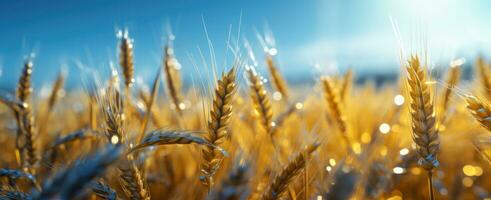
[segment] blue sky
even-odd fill
[[[11,87],[18,77],[24,56],[32,51],[36,53],[34,79],[36,85],[53,80],[61,67],[68,69],[72,78],[72,84],[76,84],[80,73],[76,66],[77,61],[101,72],[108,72],[108,61],[116,61],[117,49],[116,29],[127,27],[135,41],[135,62],[138,77],[147,80],[159,65],[165,37],[170,27],[176,38],[174,42],[176,54],[184,69],[184,74],[189,77],[196,73],[191,61],[199,59],[199,47],[208,59],[208,46],[204,30],[203,19],[215,50],[219,67],[224,67],[227,38],[231,29],[233,40],[237,39],[240,24],[240,41],[249,40],[259,60],[259,69],[263,71],[262,48],[256,37],[256,32],[263,33],[267,28],[274,34],[278,55],[277,59],[286,76],[291,79],[310,75],[318,70],[314,66],[342,71],[349,66],[361,72],[394,71],[399,69],[399,54],[402,43],[406,54],[428,48],[431,56],[431,61],[437,65],[448,63],[448,59],[464,56],[471,57],[480,52],[489,51],[491,46],[491,30],[488,23],[491,16],[488,11],[491,3],[484,1],[465,1],[447,0],[425,1],[421,0],[381,1],[326,1],[316,0],[308,1],[252,0],[244,1],[232,0],[128,1],[93,1],[1,1],[0,6],[0,65],[2,72],[0,88]],[[394,32],[393,24],[398,26],[399,35]]]

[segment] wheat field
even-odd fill
[[[162,48],[162,62],[150,85],[135,82],[135,68],[132,38],[125,32],[119,38],[119,67],[110,77],[91,84],[93,88],[80,91],[64,90],[65,74],[61,72],[57,79],[52,81],[50,95],[43,97],[33,90],[32,74],[41,73],[34,59],[28,57],[18,69],[22,72],[16,88],[1,94],[0,119],[1,134],[0,199],[226,199],[230,200],[259,199],[491,199],[489,178],[490,164],[487,147],[491,128],[491,94],[490,63],[481,57],[471,64],[475,79],[462,80],[464,59],[450,61],[443,77],[434,77],[423,56],[414,54],[401,61],[401,71],[398,81],[378,86],[372,83],[356,84],[357,74],[350,69],[343,73],[323,75],[315,78],[315,87],[303,87],[288,83],[276,61],[278,55],[267,53],[259,66],[252,65],[248,56],[237,56],[234,63],[209,77],[207,89],[182,81],[180,66],[171,43]],[[260,75],[256,67],[264,67],[269,73]]]

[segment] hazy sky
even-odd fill
[[[216,54],[218,67],[224,67],[227,48],[227,37],[234,41],[239,39],[241,47],[245,38],[249,41],[258,59],[260,71],[264,70],[262,48],[256,36],[257,31],[262,34],[268,29],[273,33],[278,51],[278,62],[288,78],[294,79],[300,76],[308,76],[317,70],[313,66],[341,70],[350,65],[361,72],[369,72],[398,69],[400,49],[402,43],[406,54],[428,48],[433,62],[437,64],[448,63],[448,59],[464,56],[473,56],[480,52],[489,51],[491,46],[491,30],[489,26],[491,1],[467,1],[445,0],[427,1],[419,0],[383,1],[271,0],[267,1],[253,0],[242,1],[232,0],[124,1],[97,1],[93,0],[83,1],[19,1],[1,1],[0,6],[0,66],[2,70],[0,84],[2,88],[13,86],[20,72],[24,55],[36,52],[34,78],[36,85],[53,79],[62,66],[69,70],[74,85],[80,73],[76,66],[78,62],[100,71],[108,71],[110,61],[117,61],[117,47],[116,30],[127,27],[135,41],[135,63],[138,76],[147,80],[159,65],[165,37],[171,29],[176,38],[174,42],[176,53],[188,78],[197,72],[191,63],[196,62],[198,67],[205,67],[200,60],[199,48],[209,64],[209,51],[204,28],[205,24]],[[399,34],[395,33],[394,25],[398,27]]]

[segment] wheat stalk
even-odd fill
[[[223,73],[221,78],[216,85],[215,94],[212,107],[210,111],[210,118],[208,122],[208,132],[206,139],[211,145],[217,146],[221,144],[226,135],[230,134],[228,128],[232,112],[232,102],[236,89],[236,68],[232,67],[227,73]],[[205,146],[202,152],[203,160],[202,167],[202,178],[201,176],[202,183],[210,189],[213,184],[213,177],[220,165],[222,159],[217,156],[216,148],[212,146]]]
[[[279,70],[275,64],[271,55],[267,54],[266,59],[267,64],[271,79],[273,80],[272,82],[275,89],[281,94],[282,98],[286,101],[288,101],[289,96],[288,91],[288,87],[286,82],[283,78]]]
[[[438,130],[433,103],[432,95],[429,87],[427,84],[427,74],[421,66],[418,56],[412,56],[406,68],[408,74],[407,83],[411,100],[410,104],[410,108],[412,127],[412,137],[416,145],[417,152],[420,156],[420,164],[427,170],[429,183],[430,198],[433,199],[432,174],[432,169],[438,166],[439,164],[436,156],[439,146]]]
[[[307,146],[305,150],[297,154],[292,161],[287,164],[274,179],[268,190],[263,194],[261,199],[268,200],[279,199],[286,190],[288,186],[295,177],[305,168],[305,164],[308,156],[314,152],[319,146],[319,143],[316,142],[308,146]]]
[[[286,110],[276,116],[277,117],[273,120],[275,125],[273,128],[272,132],[271,130],[272,135],[276,135],[275,134],[284,124],[287,118],[293,114],[297,111],[297,108],[295,104],[292,104],[288,106]]]
[[[128,31],[126,30],[125,30],[121,32],[121,39],[119,49],[120,50],[119,55],[119,60],[121,68],[122,69],[126,88],[127,88],[131,87],[134,82],[134,73],[133,52],[133,42],[129,35]]]
[[[248,79],[250,86],[250,92],[253,103],[255,109],[259,115],[261,122],[260,124],[267,134],[272,134],[273,126],[273,113],[270,101],[265,88],[264,87],[264,83],[261,79],[261,77],[257,74],[253,68],[248,68],[247,71],[248,75]]]
[[[146,131],[148,122],[149,122],[150,118],[152,115],[152,107],[158,95],[158,90],[160,82],[160,71],[157,73],[152,86],[151,95],[150,99],[146,103],[147,111],[145,114],[143,122],[141,125],[140,130],[137,141],[137,143],[140,143],[142,140]]]

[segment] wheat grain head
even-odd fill
[[[412,56],[406,68],[408,74],[407,83],[411,102],[410,103],[411,124],[413,141],[416,143],[417,151],[421,158],[420,163],[425,169],[430,170],[439,165],[436,155],[439,147],[438,131],[431,91],[427,83],[427,74],[422,67],[417,56]]]
[[[222,75],[216,86],[214,98],[210,112],[210,118],[208,122],[208,133],[205,139],[211,144],[217,146],[221,144],[226,136],[230,134],[228,128],[232,112],[232,104],[233,96],[236,91],[236,67],[232,67],[227,73],[222,73]],[[209,188],[211,188],[213,181],[213,176],[219,167],[222,158],[217,157],[217,150],[212,146],[205,146],[202,153],[203,158],[202,169],[202,175],[201,179],[203,184]]]
[[[123,30],[125,31],[121,31],[121,39],[119,48],[120,52],[119,53],[120,65],[123,72],[123,75],[125,80],[125,84],[126,88],[127,88],[131,87],[134,82],[134,71],[133,50],[133,42],[129,35],[128,30]]]
[[[297,175],[305,168],[305,164],[307,159],[307,156],[311,154],[318,148],[320,144],[315,142],[306,147],[303,151],[298,153],[294,158],[294,159],[287,164],[274,179],[267,191],[263,194],[261,199],[268,200],[279,199],[286,190],[287,187],[295,177]]]
[[[264,82],[262,81],[260,76],[255,72],[253,68],[247,68],[248,81],[250,85],[250,95],[253,102],[253,106],[259,115],[261,123],[260,124],[267,134],[272,134],[273,124],[273,113],[270,101],[268,95],[267,97],[267,92],[264,86]]]

